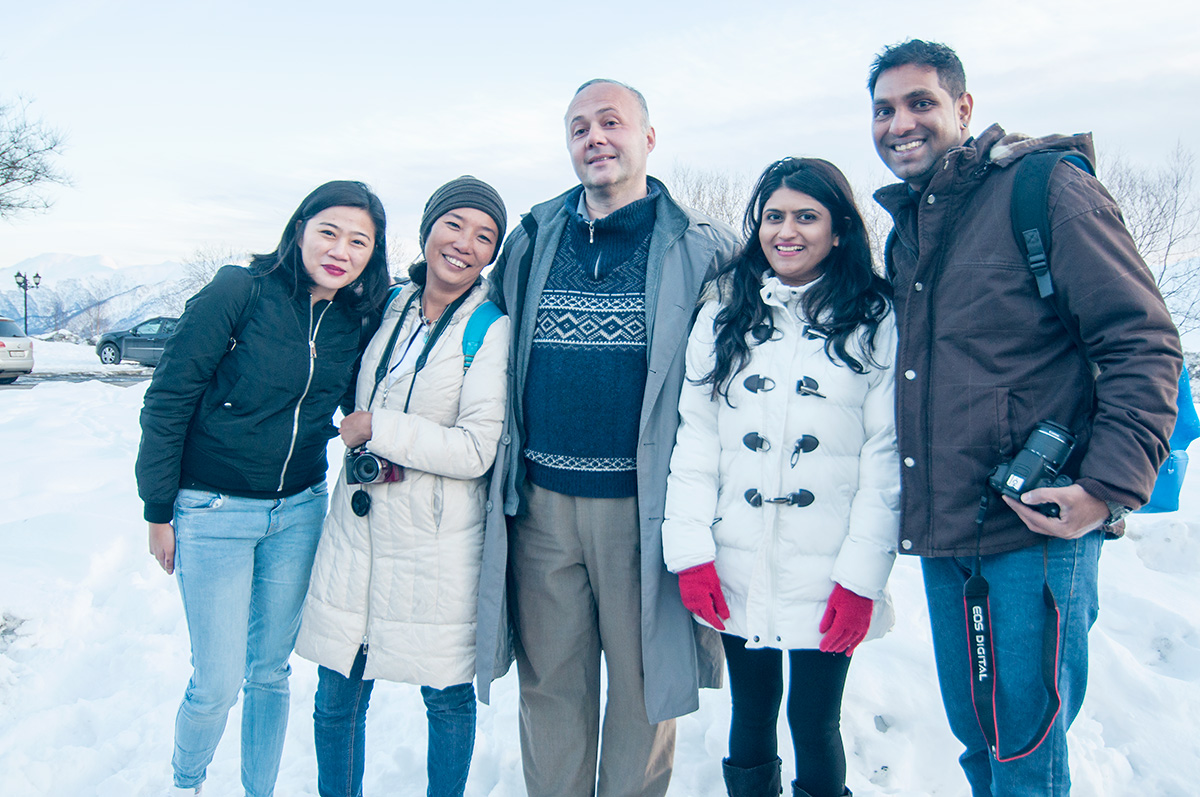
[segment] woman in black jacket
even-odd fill
[[[331,416],[350,389],[360,346],[382,303],[388,282],[384,211],[378,198],[362,183],[335,180],[314,190],[293,214],[274,253],[253,256],[249,269],[227,265],[190,300],[147,390],[141,421],[143,434],[135,473],[149,526],[149,549],[167,573],[176,572],[189,629],[194,670],[176,719],[173,771],[177,794],[197,794],[240,689],[245,693],[242,723],[242,782],[248,797],[272,795],[287,721],[289,658],[295,639],[312,563],[328,501],[325,482],[327,440],[336,435]]]

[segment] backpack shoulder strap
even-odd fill
[[[391,287],[385,300],[377,315],[373,313],[369,313],[362,316],[360,322],[360,333],[359,350],[361,356],[380,324],[383,316],[393,299],[403,290],[404,284]]]
[[[258,277],[252,274],[248,298],[232,330],[226,351],[231,351],[236,347],[242,336],[259,298],[261,291],[261,284]]]
[[[474,356],[480,348],[488,330],[493,323],[503,315],[498,306],[490,300],[482,303],[473,311],[467,322],[462,343],[462,347],[464,358],[464,372],[471,366]]]
[[[1065,160],[1094,176],[1094,170],[1084,156],[1068,151],[1043,151],[1029,154],[1022,158],[1018,164],[1011,200],[1011,219],[1015,239],[1035,279],[1040,297],[1044,299],[1053,296],[1054,288],[1049,269],[1049,255],[1051,248],[1051,236],[1049,214],[1050,176],[1059,161]]]
[[[885,278],[890,282],[894,282],[896,275],[896,270],[893,257],[893,252],[898,236],[894,223],[885,240],[883,253],[885,272]]]
[[[1061,161],[1065,161],[1092,175],[1094,171],[1090,162],[1082,154],[1066,151],[1041,151],[1025,156],[1018,165],[1011,200],[1011,216],[1015,239],[1036,281],[1040,298],[1049,300],[1064,327],[1082,355],[1086,358],[1086,349],[1078,329],[1068,319],[1058,301],[1053,298],[1054,289],[1050,270],[1051,235],[1049,213],[1050,177],[1055,166]],[[1090,363],[1094,376],[1098,374],[1098,368],[1094,363]]]
[[[406,284],[400,284],[391,287],[380,314],[385,313],[392,302],[402,291],[406,286]]]

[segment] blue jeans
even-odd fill
[[[367,656],[360,648],[348,678],[324,666],[318,668],[318,686],[315,700],[314,731],[318,770],[318,790],[320,797],[361,797],[364,770],[366,714],[374,681],[362,679]],[[473,752],[476,724],[476,698],[472,683],[468,682],[439,689],[422,686],[421,692],[427,711],[428,729],[427,752],[428,797],[461,797],[464,792]]]
[[[1066,732],[1082,705],[1088,674],[1088,633],[1098,614],[1097,574],[1102,535],[1094,531],[1077,540],[1046,538],[1046,577],[1059,605],[1060,621],[1058,685],[1062,706],[1044,742],[1026,757],[1001,763],[990,753],[978,723],[971,697],[972,666],[966,625],[963,586],[972,569],[974,557],[921,559],[939,681],[950,728],[965,748],[959,759],[975,797],[1009,795],[1062,797],[1070,793]],[[989,598],[997,688],[995,707],[1001,757],[1006,757],[1031,741],[1046,706],[1041,676],[1043,602],[1044,546],[1039,544],[1025,549],[982,557],[982,573],[990,585]]]
[[[241,498],[197,490],[180,490],[175,504],[176,570],[191,642],[193,673],[176,718],[173,765],[175,785],[186,789],[202,783],[239,691],[244,691],[241,737],[241,780],[248,797],[271,797],[277,776],[288,715],[290,667],[288,661],[299,629],[300,614],[328,501],[325,482],[280,500]]]

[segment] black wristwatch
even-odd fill
[[[1126,517],[1132,510],[1131,508],[1116,502],[1106,501],[1106,505],[1109,512],[1107,519],[1102,523],[1102,528],[1107,528],[1117,523]]]

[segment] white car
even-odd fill
[[[12,384],[20,375],[29,373],[33,370],[34,360],[32,339],[25,335],[20,326],[11,319],[0,317],[0,384]]]

